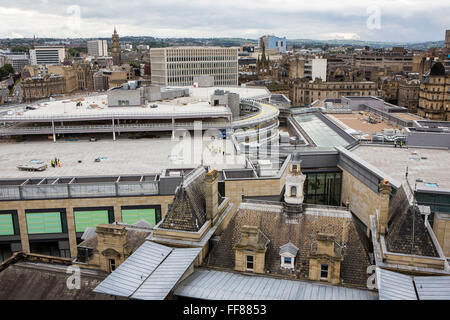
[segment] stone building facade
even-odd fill
[[[450,76],[446,74],[445,69],[442,63],[438,62],[433,65],[430,71],[429,75],[427,75],[420,85],[420,89],[418,111],[417,110],[418,115],[432,120],[441,120],[446,121],[450,120]]]
[[[60,75],[64,77],[65,85],[64,89],[64,93],[71,93],[77,90],[78,88],[77,73],[75,69],[71,66],[63,66],[51,65],[53,66],[48,66],[48,73],[51,74]]]
[[[318,79],[313,82],[307,81],[296,81],[290,89],[289,98],[293,106],[305,106],[310,104],[316,100],[321,100],[327,98],[333,98],[337,99],[343,96],[377,96],[377,86],[375,82],[324,82]]]
[[[94,71],[91,67],[89,63],[77,63],[73,65],[76,72],[77,80],[78,90],[83,90],[90,91],[94,90],[94,78],[93,80]]]
[[[63,76],[59,75],[48,75],[43,77],[37,77],[29,78],[22,80],[21,85],[23,92],[23,101],[29,102],[35,100],[48,98],[54,95],[61,95],[65,93],[65,88],[66,82]]]
[[[420,81],[416,80],[410,80],[408,81],[403,81],[399,83],[398,92],[398,99],[397,104],[402,107],[406,107],[410,113],[416,113],[419,102]]]

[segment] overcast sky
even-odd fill
[[[177,0],[108,0],[102,1],[82,0],[78,1],[60,0],[0,0],[0,38],[41,37],[110,37],[115,25],[120,36],[189,37],[241,37],[255,39],[265,34],[273,34],[291,39],[354,39],[376,41],[415,42],[444,40],[445,29],[450,29],[450,0],[444,0],[297,0]]]

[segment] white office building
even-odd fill
[[[108,45],[106,40],[89,40],[91,41],[87,41],[88,56],[92,56],[103,57],[108,55]]]
[[[167,48],[154,48],[150,49],[152,77],[152,83],[164,86],[190,86],[194,84],[194,77],[203,76],[213,76],[214,80],[214,86],[238,86],[238,47],[169,47]]]
[[[65,58],[65,46],[39,46],[30,50],[30,59],[32,65],[54,65],[59,64],[63,62]]]
[[[326,81],[327,71],[327,59],[317,58],[315,58],[311,60],[311,65],[312,69],[311,72],[312,80],[316,80],[314,79],[319,78],[323,81]]]
[[[4,66],[4,64],[11,64],[15,71],[16,72],[20,72],[23,67],[30,64],[30,59],[28,54],[23,52],[0,51],[0,67]]]

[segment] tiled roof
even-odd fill
[[[204,182],[206,171],[204,167],[201,166],[192,171],[185,177],[183,183],[176,189],[175,198],[166,215],[159,227],[163,229],[170,229],[196,232],[201,228],[206,221],[206,214],[205,195]]]
[[[398,253],[417,255],[421,256],[440,257],[434,245],[430,235],[425,227],[423,218],[419,210],[415,210],[411,207],[392,218],[391,225],[386,236],[385,236],[387,248],[390,251]]]
[[[309,255],[311,251],[311,244],[316,241],[318,233],[331,233],[335,235],[336,241],[340,243],[345,242],[345,246],[343,254],[344,259],[341,264],[341,276],[345,283],[360,285],[365,285],[367,280],[366,269],[369,264],[369,258],[357,231],[353,219],[348,211],[337,208],[306,207],[304,213],[297,223],[290,223],[286,215],[282,211],[281,203],[279,210],[275,209],[271,212],[266,210],[248,209],[241,208],[230,221],[227,227],[223,232],[218,242],[212,249],[205,262],[207,266],[222,268],[234,269],[234,253],[233,248],[240,240],[241,228],[245,225],[258,227],[270,240],[265,256],[265,267],[270,273],[285,274],[301,279],[308,278],[309,270]],[[299,248],[295,261],[295,271],[282,269],[280,263],[280,247],[289,242]],[[348,226],[348,233],[342,232]]]
[[[107,274],[99,271],[86,269],[81,268],[81,277],[82,281],[80,289],[69,289],[66,284],[70,275],[67,271],[71,263],[67,265],[58,263],[48,262],[40,262],[39,258],[34,258],[35,255],[29,255],[33,258],[31,261],[27,254],[23,256],[0,272],[0,300],[100,300],[109,300],[113,299],[112,297],[98,294],[93,292],[93,289],[105,278]],[[49,257],[45,260],[45,256],[40,256],[45,261],[55,257]]]
[[[388,231],[385,237],[387,248],[390,251],[398,253],[437,257],[439,256],[430,235],[427,230],[424,224],[424,220],[419,210],[415,210],[410,205],[403,186],[397,190],[397,191],[393,198],[392,198],[388,216],[389,218]]]
[[[296,256],[299,249],[300,248],[298,248],[290,242],[289,242],[284,245],[280,247],[280,251],[279,254],[281,255],[285,253],[288,253],[294,256]]]

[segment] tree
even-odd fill
[[[10,48],[11,52],[28,52],[29,48],[25,46],[14,46]]]
[[[6,64],[3,66],[4,70],[8,73],[6,74],[11,74],[15,73],[14,69],[11,64]]]
[[[10,74],[14,74],[14,70],[11,64],[5,64],[4,66],[0,68],[0,79],[2,79],[7,78]]]

